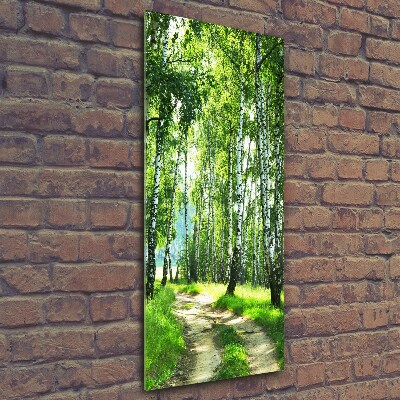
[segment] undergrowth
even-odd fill
[[[168,284],[166,287],[157,287],[155,298],[145,304],[145,389],[149,390],[162,387],[173,374],[181,355],[185,352],[185,344],[183,336],[183,326],[177,319],[174,314],[171,307],[175,300],[175,293]]]

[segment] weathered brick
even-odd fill
[[[361,254],[363,245],[361,235],[357,234],[342,232],[334,233],[322,233],[315,236],[315,240],[317,244],[318,250],[318,254],[326,256],[330,255],[335,256],[353,255],[357,255]]]
[[[76,322],[83,321],[86,316],[86,311],[87,307],[86,302],[84,297],[80,296],[73,296],[69,295],[68,297],[51,297],[46,301],[45,306],[46,314],[46,318],[48,322]]]
[[[229,5],[235,7],[242,9],[251,11],[265,15],[266,14],[274,14],[277,10],[277,3],[273,0],[232,0]],[[223,3],[225,1],[217,0],[213,0],[213,2]]]
[[[360,109],[342,108],[341,107],[339,117],[339,122],[342,127],[351,129],[355,129],[364,130],[365,128],[365,122],[366,116],[364,111]]]
[[[49,68],[74,69],[78,69],[80,62],[80,46],[56,40],[44,40],[36,38],[20,37],[10,37],[2,36],[0,39],[0,61],[5,62],[15,62],[35,66],[41,66]]]
[[[372,160],[367,160],[365,164],[365,168],[366,180],[377,181],[384,181],[388,180],[389,167],[389,163],[385,160],[379,159],[376,159]]]
[[[22,16],[21,3],[16,0],[0,0],[0,27],[3,28],[16,30],[22,26],[22,20],[23,20]]]
[[[0,161],[7,163],[25,164],[29,164],[35,161],[36,155],[36,138],[32,136],[15,133],[0,133]]]
[[[323,383],[324,379],[325,372],[324,363],[314,363],[312,364],[308,364],[297,367],[297,387],[302,388]]]
[[[52,227],[61,228],[83,228],[85,224],[86,220],[86,205],[85,201],[53,199],[49,200],[47,208],[47,220],[48,224]]]
[[[112,296],[95,296],[90,299],[90,310],[92,321],[96,322],[101,321],[112,321],[125,319],[127,317],[128,309],[128,297],[121,295],[114,295]]]
[[[143,228],[144,223],[143,219],[143,215],[144,207],[143,203],[132,203],[131,206],[131,228],[139,230]]]
[[[92,91],[92,86],[94,81],[93,77],[87,74],[77,74],[61,71],[57,71],[52,74],[52,81],[53,95],[55,99],[65,100],[80,101],[87,101],[91,97]]]
[[[141,328],[139,324],[135,322],[122,322],[120,323],[112,324],[99,328],[96,335],[96,344],[100,355],[115,355],[122,354],[126,355],[131,354],[141,348],[142,344]]]
[[[299,77],[287,75],[285,76],[284,85],[284,92],[286,97],[296,97],[300,95],[300,88],[301,82]]]
[[[309,109],[308,105],[303,103],[291,101],[287,101],[285,105],[285,124],[289,125],[300,126],[308,124],[309,114]]]
[[[328,138],[329,148],[333,151],[339,153],[347,154],[368,155],[377,155],[379,152],[379,139],[377,136],[362,134],[352,134],[337,132],[331,132]]]
[[[374,13],[387,16],[392,18],[395,17],[399,17],[400,15],[400,5],[397,1],[389,0],[385,2],[382,2],[378,0],[367,0],[366,4],[367,10],[368,10]]]
[[[297,260],[287,260],[285,268],[285,279],[287,283],[292,283],[296,284],[304,282],[312,283],[321,282],[332,282],[336,273],[334,260],[321,258],[305,258]]]
[[[391,257],[389,262],[390,266],[389,274],[392,279],[399,279],[400,277],[400,257],[395,255]]]
[[[302,178],[306,177],[308,165],[307,158],[303,156],[299,155],[290,154],[285,156],[285,178],[296,178],[294,177]]]
[[[377,377],[380,375],[382,367],[382,358],[378,356],[367,356],[369,357],[358,358],[353,361],[354,367],[354,373],[357,378],[373,377]]]
[[[400,39],[400,21],[395,19],[393,19],[392,21],[391,19],[391,24],[392,30],[391,28],[392,34],[392,38],[395,39]]]
[[[110,49],[106,47],[91,47],[87,53],[87,59],[88,71],[96,75],[115,77],[128,78],[137,81],[143,79],[143,65],[142,55],[139,51],[119,49],[117,50]]]
[[[370,78],[371,82],[381,85],[391,87],[398,89],[400,88],[400,82],[399,84],[400,74],[400,67],[393,67],[378,63],[371,63],[370,72]]]
[[[329,127],[333,127],[338,125],[339,115],[337,107],[333,105],[326,105],[322,106],[314,106],[312,109],[312,121],[313,125],[324,125]]]
[[[380,185],[376,187],[376,202],[378,205],[395,206],[400,206],[400,194],[396,187],[391,184],[387,184],[389,185]]]
[[[392,115],[388,113],[384,112],[374,111],[368,111],[367,116],[367,130],[374,133],[384,134],[388,134],[390,132],[392,125]]]
[[[334,357],[334,343],[332,339],[328,338],[305,338],[303,339],[298,339],[290,343],[290,352],[293,362],[300,364],[313,362],[320,361],[332,361]]]
[[[287,67],[288,71],[296,72],[308,75],[314,75],[315,71],[315,57],[313,53],[304,51],[297,49],[292,48],[288,50]]]
[[[372,354],[379,354],[383,352],[387,346],[388,338],[386,334],[381,332],[361,332],[348,335],[341,335],[336,338],[336,354],[338,358],[350,358],[362,354],[366,356]]]
[[[327,284],[325,283],[321,285],[311,286],[307,286],[303,287],[303,294],[301,302],[303,306],[319,306],[340,304],[342,300],[342,285],[338,284]]]
[[[46,70],[41,68],[13,66],[7,68],[5,76],[6,92],[14,97],[48,97],[48,75]]]
[[[362,177],[363,162],[361,158],[348,158],[340,157],[337,161],[337,174],[339,178],[344,179],[361,179]]]
[[[287,152],[291,152],[318,153],[322,153],[325,148],[325,133],[322,129],[316,128],[295,128],[287,127],[285,134],[285,148]]]
[[[66,292],[74,292],[78,291],[85,292],[111,292],[117,290],[128,290],[137,287],[139,282],[142,278],[139,272],[139,265],[132,261],[129,265],[121,263],[119,264],[106,264],[60,265],[55,266],[53,272],[53,285],[56,290]]]
[[[356,100],[356,96],[354,88],[351,87],[344,83],[337,83],[310,79],[304,82],[304,97],[309,100],[323,102],[329,102],[335,104],[343,103],[354,104]]]
[[[114,108],[130,108],[133,104],[138,105],[141,98],[141,90],[140,86],[127,79],[98,79],[96,87],[96,100],[99,105]]]
[[[392,161],[391,166],[391,179],[395,182],[400,182],[400,162],[394,161]]]
[[[372,329],[387,326],[389,321],[389,308],[385,305],[373,305],[369,306],[365,306],[362,310],[363,326],[367,329]]]
[[[85,158],[86,152],[84,139],[77,137],[54,135],[49,135],[44,138],[43,143],[42,155],[43,161],[46,165],[66,166],[83,165],[85,162]]]
[[[286,203],[291,204],[316,204],[317,189],[316,185],[311,183],[299,182],[294,182],[286,181],[285,184],[285,199]]]
[[[103,43],[107,43],[110,41],[109,24],[107,17],[89,14],[75,14],[73,13],[69,15],[69,21],[71,32],[73,37],[81,41],[98,42]]]
[[[347,208],[335,208],[332,213],[332,226],[334,229],[349,230],[355,230],[357,226],[357,215],[355,211],[351,209]]]
[[[126,225],[127,221],[128,211],[128,206],[126,203],[118,202],[100,202],[90,202],[90,222],[94,228],[122,228]],[[139,212],[143,211],[141,208]]]
[[[96,11],[100,9],[101,5],[101,0],[45,0],[46,2],[53,3],[61,5],[69,6],[79,8]]]
[[[380,209],[371,209],[369,210],[360,210],[358,214],[358,225],[359,229],[366,230],[377,230],[382,228],[383,226],[383,211]]]
[[[370,15],[370,27],[369,32],[373,35],[380,36],[386,38],[388,38],[389,34],[390,21],[386,18],[380,17],[374,15]]]
[[[391,229],[400,229],[400,209],[394,209],[393,208],[385,210],[385,227]]]
[[[134,319],[142,320],[144,307],[143,306],[143,291],[139,290],[135,290],[131,296],[130,299],[130,307],[131,317],[136,318]]]
[[[42,312],[42,302],[39,300],[14,297],[10,298],[4,298],[0,300],[0,327],[20,327],[34,325],[39,325],[42,321],[43,317]]]
[[[325,364],[325,377],[327,383],[342,382],[348,381],[350,379],[351,361],[345,360],[343,361],[337,361]]]
[[[350,205],[370,205],[372,202],[374,191],[374,189],[372,185],[360,183],[343,183],[339,184],[335,183],[328,183],[323,186],[322,191],[322,201],[327,204]]]
[[[400,247],[400,242],[399,238],[394,237],[388,237],[383,234],[375,234],[373,235],[369,235],[365,237],[365,253],[372,255],[391,255],[395,253]]]
[[[400,158],[400,140],[396,137],[390,137],[386,138],[386,136],[383,140],[382,145],[382,155],[385,157],[392,158],[396,158],[396,159]]]
[[[360,11],[347,8],[342,8],[340,11],[340,21],[339,23],[342,28],[353,30],[363,33],[369,32],[368,19],[369,16],[368,13]]]
[[[385,356],[383,362],[383,371],[388,374],[396,372],[396,373],[400,372],[400,353],[393,353]]]
[[[282,9],[284,17],[289,19],[293,19],[297,21],[302,21],[324,26],[331,26],[335,23],[336,19],[336,8],[327,4],[317,3],[311,0],[282,0]]]
[[[143,138],[144,134],[143,108],[139,107],[133,107],[127,114],[126,119],[127,133],[131,136],[135,138]]]
[[[362,37],[360,34],[343,32],[339,31],[335,32],[336,31],[329,33],[328,40],[328,48],[335,53],[339,54],[350,55],[357,55],[360,50]]]
[[[9,230],[1,230],[0,233],[1,240],[0,243],[0,261],[21,261],[25,260],[28,254],[27,236],[25,232],[21,231],[12,230],[8,229]]]
[[[49,360],[62,359],[68,359],[90,357],[95,356],[94,341],[94,333],[90,330],[82,328],[68,328],[64,327],[58,329],[54,328],[37,331],[26,332],[22,334],[16,334],[12,336],[11,341],[13,351],[11,356],[13,361],[25,361],[43,359]]]
[[[325,180],[334,179],[336,176],[335,160],[330,157],[324,156],[314,157],[309,159],[308,172],[310,177],[314,179],[321,179]]]
[[[112,13],[126,16],[131,15],[143,16],[144,11],[151,9],[151,4],[152,4],[151,0],[138,0],[134,2],[130,0],[105,0],[104,4],[105,8],[111,11]]]
[[[28,293],[33,293],[46,292],[50,291],[51,285],[50,276],[48,267],[25,265],[23,266],[16,266],[12,267],[8,266],[0,270],[0,277],[6,282],[8,286],[23,294]]]
[[[142,23],[138,23],[137,21],[131,21],[117,20],[113,19],[110,24],[112,42],[115,46],[119,47],[123,47],[138,50],[142,50],[144,41],[143,34],[144,29]]]
[[[367,38],[366,43],[366,57],[368,58],[385,61],[389,61],[395,63],[400,63],[400,50],[398,44],[395,42],[390,41],[371,38]]]
[[[37,200],[20,200],[11,199],[7,200],[0,200],[0,225],[4,227],[36,227],[42,224],[44,215],[43,204]]]
[[[26,24],[28,28],[36,32],[49,33],[55,35],[61,35],[65,27],[65,22],[63,13],[58,8],[46,6],[44,5],[31,2],[27,3],[25,8]]]
[[[113,167],[127,169],[130,165],[129,155],[130,149],[130,144],[125,141],[120,141],[98,140],[93,139],[89,141],[89,162],[91,166],[96,167]]]

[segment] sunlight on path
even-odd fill
[[[194,296],[177,293],[176,298],[175,311],[177,316],[183,319],[187,327],[186,334],[191,344],[191,364],[182,378],[177,377],[174,381],[174,386],[204,382],[212,379],[214,372],[220,361],[219,351],[214,342],[215,328],[217,324],[231,325],[242,335],[248,355],[251,375],[280,371],[275,355],[275,344],[255,322],[245,317],[236,315],[226,310],[216,310],[211,307],[213,297],[202,294]]]

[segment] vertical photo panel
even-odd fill
[[[144,305],[145,313],[144,388],[149,390],[279,371],[284,368],[284,295],[283,286],[284,252],[283,240],[284,126],[284,44],[282,39],[189,19],[148,11],[145,15],[145,291]]]

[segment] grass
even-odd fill
[[[217,368],[214,377],[216,380],[232,378],[242,376],[248,376],[250,372],[249,363],[247,359],[247,354],[242,339],[233,327],[222,325],[218,327],[218,340],[223,348],[222,358],[221,362]]]
[[[266,332],[276,344],[278,364],[282,370],[284,366],[284,314],[283,309],[284,297],[282,292],[281,301],[283,307],[279,308],[273,307],[270,302],[270,291],[263,288],[255,288],[249,285],[237,285],[235,292],[235,296],[225,296],[226,286],[221,284],[205,283],[192,284],[188,285],[181,284],[177,285],[178,291],[188,293],[196,294],[201,293],[209,295],[213,297],[215,301],[213,305],[215,307],[230,310],[239,315],[247,316],[264,328]]]
[[[151,301],[147,302],[145,306],[145,389],[149,390],[163,387],[174,372],[181,355],[185,352],[185,344],[183,336],[183,326],[174,315],[171,307],[175,300],[175,293],[168,284],[167,286],[157,288],[155,298]]]

